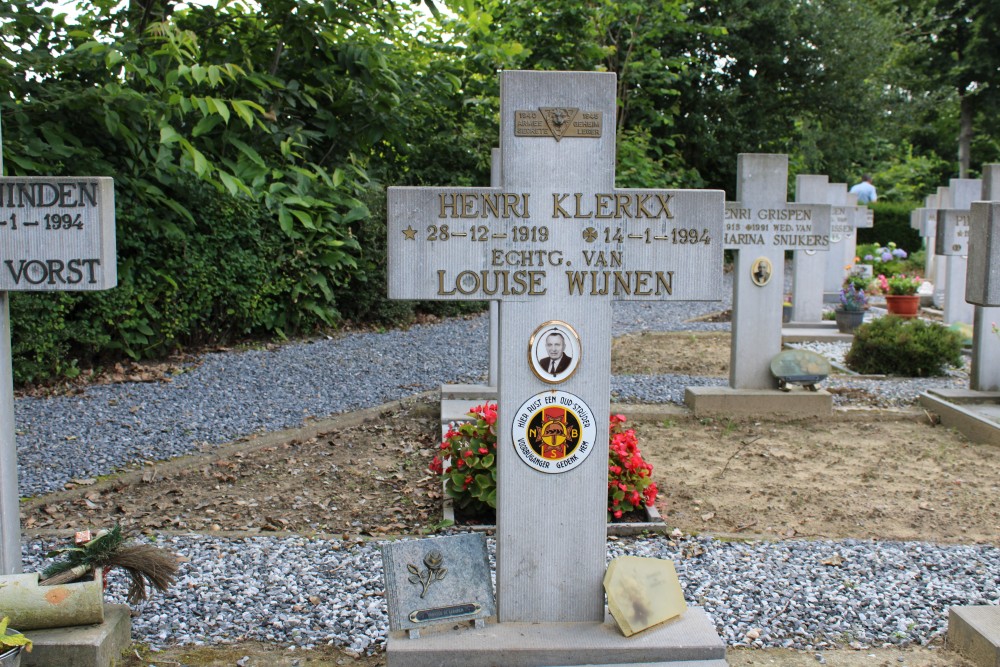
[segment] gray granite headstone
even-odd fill
[[[849,192],[846,183],[832,183],[828,186],[832,191],[830,198],[836,203],[831,212],[831,244],[825,267],[825,292],[830,295],[837,296],[848,273],[847,266],[853,264],[853,259],[856,253],[857,237],[857,229],[872,226],[872,220],[869,216],[873,212],[866,206],[858,206],[857,195]]]
[[[417,630],[437,624],[467,621],[495,616],[496,609],[485,537],[480,532],[460,535],[384,543],[382,547],[385,585],[390,631]]]
[[[802,323],[819,323],[822,319],[824,296],[824,277],[829,247],[824,249],[803,249],[794,251],[792,273],[792,321]],[[800,174],[796,176],[795,203],[828,204],[842,203],[834,200],[834,191],[829,187],[828,176],[824,175]]]
[[[982,198],[982,181],[978,179],[951,179],[948,190],[951,198],[951,206],[940,209],[938,213],[937,236],[935,246],[936,253],[944,258],[944,275],[943,321],[947,324],[960,322],[973,324],[973,308],[966,300],[965,294],[967,266],[969,213],[972,202]]]
[[[1000,391],[1000,337],[993,330],[994,324],[1000,322],[1000,164],[988,164],[983,166],[983,201],[972,203],[971,212],[966,290],[966,300],[974,305],[973,338],[972,357],[970,371],[970,388],[977,391]]]
[[[497,476],[497,606],[499,623],[604,622],[603,578],[606,552],[607,470],[612,300],[721,300],[724,193],[710,190],[615,189],[616,76],[611,72],[501,72],[500,186],[491,188],[388,188],[388,288],[390,299],[500,300],[499,393]],[[539,357],[539,341],[555,329],[577,353],[559,374],[546,372]]]

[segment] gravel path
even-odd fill
[[[21,495],[35,495],[62,488],[68,480],[106,474],[135,462],[173,457],[248,434],[296,427],[308,416],[319,418],[380,404],[451,382],[480,381],[486,374],[486,316],[382,333],[350,334],[268,350],[210,354],[168,382],[93,386],[76,396],[18,399],[15,404]],[[864,645],[927,643],[946,630],[948,604],[1000,604],[1000,550],[993,547],[861,542],[720,542],[707,539],[685,540],[661,536],[609,542],[609,557],[627,554],[675,559],[689,603],[705,606],[727,644],[820,649],[835,641]],[[160,542],[186,556],[177,586],[141,605],[133,622],[133,638],[154,645],[173,643],[220,643],[254,639],[306,647],[329,642],[357,652],[374,651],[383,644],[387,624],[378,544],[361,545],[304,538],[160,537]],[[644,330],[728,330],[728,324],[686,322],[729,305],[620,303],[614,309],[615,334]],[[671,376],[613,377],[615,401],[681,402],[685,385],[725,384],[718,378]],[[829,385],[862,388],[879,395],[885,405],[907,404],[931,382],[843,379]],[[50,545],[37,540],[24,543],[26,570],[35,570]],[[933,383],[960,387],[968,381],[958,374]],[[477,357],[453,355],[456,343]],[[111,597],[123,599],[121,584],[114,582]],[[838,566],[821,564],[835,554],[843,560]]]

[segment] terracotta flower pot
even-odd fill
[[[920,296],[915,295],[885,295],[887,309],[889,313],[903,317],[909,318],[916,317],[919,311],[919,306]]]

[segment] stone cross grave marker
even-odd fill
[[[788,156],[783,154],[739,154],[737,166],[737,201],[726,202],[725,248],[736,251],[734,274],[730,384],[733,389],[773,389],[778,385],[770,370],[770,361],[781,349],[781,315],[784,290],[784,254],[786,250],[829,249],[830,206],[823,205],[787,203]]]
[[[978,391],[1000,391],[1000,336],[993,331],[994,324],[1000,324],[1000,164],[987,164],[982,167],[982,201],[972,203],[968,242],[968,261],[965,299],[974,306],[972,362],[970,372],[970,389]]]
[[[949,187],[951,206],[938,210],[937,217],[935,252],[944,257],[943,271],[939,271],[939,275],[944,275],[944,301],[943,321],[947,324],[958,322],[973,324],[973,308],[966,300],[965,291],[966,287],[967,257],[969,251],[968,236],[971,204],[982,196],[982,181],[978,179],[951,179]]]
[[[13,385],[8,291],[87,291],[109,289],[117,284],[113,180],[107,177],[0,177],[0,574],[16,574],[22,572],[16,439],[14,429]],[[4,166],[0,156],[0,175]]]
[[[796,250],[794,254],[792,274],[792,321],[799,323],[821,323],[824,300],[825,275],[829,252],[833,246],[825,248]],[[844,203],[836,186],[829,184],[827,175],[816,175],[798,174],[796,178],[795,203],[806,204],[831,204],[831,234],[833,230],[834,221],[843,216]]]
[[[390,188],[388,195],[389,298],[401,299],[488,299],[500,301],[500,348],[497,476],[497,604],[500,623],[604,622],[602,581],[605,565],[612,300],[721,300],[722,283],[722,234],[724,194],[720,191],[614,189],[616,76],[611,73],[501,72],[501,182],[497,188]],[[466,341],[455,341],[455,354],[462,354]]]
[[[838,203],[831,212],[831,243],[830,252],[824,257],[827,261],[824,274],[825,288],[829,300],[839,300],[839,293],[848,272],[846,267],[854,263],[857,244],[857,229],[871,227],[873,223],[872,212],[867,206],[858,206],[856,195],[849,192],[846,183],[834,183],[829,186],[833,192],[832,197]]]
[[[925,277],[932,281],[934,289],[932,299],[935,306],[939,308],[943,308],[947,278],[944,266],[944,256],[940,255],[936,246],[937,230],[941,210],[952,208],[952,198],[948,187],[938,186],[936,195],[934,234],[935,246],[933,250],[936,256],[934,262],[933,274]]]
[[[936,238],[937,206],[937,198],[936,193],[925,197],[924,206],[913,210],[911,214],[911,228],[918,231],[923,240],[925,256],[924,279],[934,282],[935,259],[936,255],[934,246]]]

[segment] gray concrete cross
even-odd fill
[[[730,386],[735,389],[773,389],[778,384],[770,371],[770,361],[781,349],[781,313],[784,291],[784,254],[786,250],[829,249],[830,205],[787,203],[788,156],[781,154],[740,154],[738,158],[736,201],[726,202],[726,223],[725,248],[736,251],[734,274]]]
[[[614,188],[616,75],[605,73],[502,72],[501,77],[501,181],[497,188],[390,188],[388,195],[389,297],[399,299],[487,299],[500,301],[499,398],[497,476],[497,573],[498,617],[501,622],[604,621],[602,584],[605,562],[612,300],[720,300],[722,288],[722,225],[724,198],[722,191],[622,190]],[[455,355],[463,353],[464,341],[455,341]],[[549,359],[549,342],[559,355]]]

